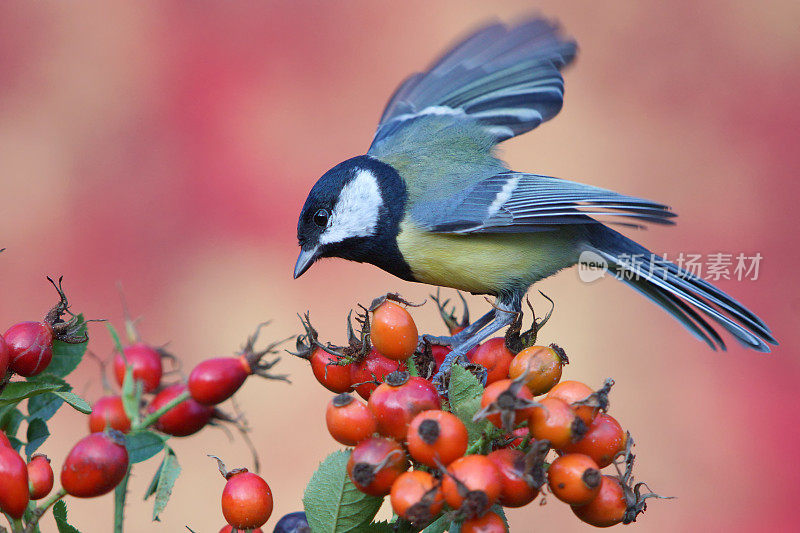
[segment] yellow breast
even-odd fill
[[[411,269],[417,281],[482,294],[496,294],[501,291],[527,287],[534,282],[576,263],[578,257],[576,232],[574,227],[564,226],[552,231],[525,233],[479,234],[445,234],[428,232],[406,219],[401,223],[397,241],[401,253]]]

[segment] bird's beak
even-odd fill
[[[308,270],[318,257],[318,245],[310,249],[302,249],[297,260],[294,270],[294,279],[296,279]]]

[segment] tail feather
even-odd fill
[[[704,280],[650,252],[645,248],[615,231],[599,224],[589,228],[589,239],[592,250],[608,261],[610,269],[622,275],[623,280],[666,310],[695,335],[715,349],[725,349],[724,341],[699,311],[716,322],[744,345],[761,352],[770,352],[769,344],[777,344],[770,330],[762,320],[736,300]],[[655,269],[651,261],[657,262]]]

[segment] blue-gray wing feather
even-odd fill
[[[430,114],[449,115],[453,121],[466,120],[476,122],[499,142],[528,131],[556,115],[563,105],[564,85],[560,70],[575,58],[577,47],[574,41],[562,35],[557,25],[544,19],[537,18],[513,27],[497,23],[478,30],[444,55],[425,72],[415,74],[406,79],[395,92],[386,106],[372,145],[391,141],[392,135],[411,121]]]
[[[412,218],[430,231],[452,233],[484,233],[527,232],[553,229],[553,225],[593,223],[599,218],[604,221],[628,224],[647,223],[672,224],[675,214],[665,205],[651,201],[621,194],[605,189],[547,176],[513,172],[504,172],[480,181],[472,186],[444,198],[419,202],[412,206]]]

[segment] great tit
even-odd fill
[[[426,71],[411,75],[399,86],[387,104],[367,154],[348,159],[329,170],[313,186],[300,213],[297,233],[301,251],[293,273],[297,279],[320,257],[337,257],[374,265],[402,279],[496,296],[495,308],[449,340],[453,348],[437,375],[439,379],[474,346],[511,322],[531,284],[569,267],[592,260],[604,262],[618,277],[663,308],[713,349],[725,349],[724,341],[707,319],[713,320],[744,345],[768,353],[768,343],[777,344],[766,324],[741,304],[706,281],[661,258],[601,222],[635,226],[644,223],[672,224],[674,215],[666,205],[563,179],[509,170],[497,157],[496,144],[531,130],[556,115],[563,105],[564,83],[560,71],[574,59],[578,47],[551,21],[537,18],[512,27],[496,23],[480,29],[448,51]]]

